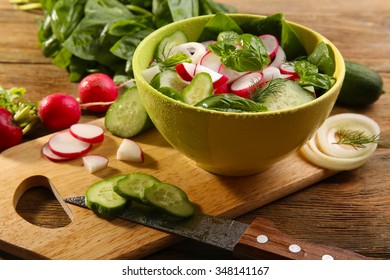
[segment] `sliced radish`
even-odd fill
[[[263,81],[263,77],[261,73],[259,72],[251,72],[241,77],[234,81],[231,85],[231,92],[237,95],[242,97],[249,98],[252,91],[253,92]]]
[[[264,81],[266,82],[271,80],[280,78],[285,79],[290,79],[292,75],[281,74],[281,73],[280,69],[272,66],[269,66],[262,70],[262,72]]]
[[[286,63],[282,63],[279,67],[281,73],[287,75],[291,75],[290,79],[295,80],[295,79],[299,78],[299,76],[296,72],[294,68],[294,63],[292,62],[284,62]]]
[[[70,158],[59,156],[53,153],[49,147],[48,143],[44,144],[41,151],[43,156],[50,160],[54,162],[60,162],[70,160],[73,158]]]
[[[144,156],[143,152],[141,148],[137,143],[132,140],[128,139],[123,139],[123,140],[119,147],[117,151],[117,159],[123,161],[127,161],[141,163],[144,161]]]
[[[273,61],[268,65],[271,66],[279,68],[284,62],[285,64],[286,59],[286,55],[283,49],[279,46]]]
[[[169,53],[169,56],[171,56],[178,53],[182,53],[188,55],[193,63],[195,64],[200,62],[201,58],[205,55],[207,51],[205,46],[203,44],[196,42],[189,42],[187,43],[181,44],[174,47],[173,47]]]
[[[70,127],[70,134],[74,137],[82,141],[93,144],[99,143],[103,141],[104,139],[104,130],[100,127],[96,125],[92,124],[84,124],[78,123],[80,124],[75,124]]]
[[[277,38],[273,35],[269,34],[264,34],[260,36],[259,37],[263,43],[267,51],[267,52],[271,59],[272,60],[275,56],[279,47],[279,43]]]
[[[209,68],[199,64],[197,64],[195,68],[195,75],[202,72],[206,72],[206,73],[210,74],[213,84],[214,88],[217,88],[225,83],[227,83],[229,79],[228,78],[228,77],[213,70]]]
[[[226,83],[225,83],[220,86],[214,89],[213,94],[221,94],[228,93],[230,92],[230,88],[228,84]]]
[[[190,81],[193,79],[195,72],[196,64],[194,64],[185,62],[180,64],[179,64],[175,67],[178,74],[182,79],[186,81]]]
[[[69,131],[65,131],[56,134],[50,138],[48,144],[51,151],[55,154],[62,157],[70,158],[74,158],[78,156],[81,156],[87,153],[91,148],[92,144],[79,140],[72,136],[72,135]]]
[[[87,156],[83,156],[83,164],[90,173],[93,173],[102,170],[108,166],[108,162],[109,162],[108,158],[105,157],[100,155],[85,155]]]
[[[269,81],[275,79],[280,78],[282,77],[279,69],[275,67],[271,66],[267,67],[262,70],[263,78],[265,81]]]
[[[228,83],[230,84],[240,77],[248,73],[249,72],[239,72],[234,70],[227,67],[223,64],[222,63],[220,67],[218,70],[219,73],[229,78]]]
[[[219,69],[222,64],[219,56],[210,51],[209,51],[201,59],[199,64],[203,65],[203,66],[207,67],[212,70],[218,72]]]

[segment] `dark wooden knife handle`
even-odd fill
[[[242,236],[234,248],[234,253],[243,256],[259,259],[280,259],[313,260],[329,259],[330,260],[355,260],[370,259],[362,255],[356,253],[352,251],[336,247],[320,245],[294,239],[277,229],[271,221],[263,218],[256,218]]]

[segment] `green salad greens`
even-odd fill
[[[181,1],[175,0],[41,0],[40,5],[44,12],[44,17],[39,22],[39,28],[38,37],[43,53],[46,57],[52,57],[54,64],[65,69],[69,72],[69,81],[78,81],[88,74],[95,72],[102,72],[114,76],[127,78],[132,77],[132,56],[140,41],[156,29],[171,22],[200,15],[213,14],[219,12],[235,12],[234,8],[230,6],[216,3],[212,0],[185,0]]]

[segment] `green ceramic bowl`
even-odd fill
[[[343,82],[345,70],[343,57],[334,45],[321,35],[303,26],[289,22],[309,53],[313,50],[319,42],[324,41],[329,44],[334,54],[336,69],[334,75],[337,81],[330,91],[313,101],[294,108],[273,112],[251,113],[228,113],[197,108],[174,100],[162,94],[147,83],[141,74],[153,59],[155,48],[162,38],[178,30],[184,31],[187,35],[189,40],[194,41],[198,38],[210,16],[201,16],[173,23],[159,29],[151,34],[141,42],[134,54],[133,63],[134,74],[141,98],[150,117],[158,130],[171,145],[186,156],[195,161],[199,167],[217,174],[233,176],[249,175],[259,173],[284,158],[298,149],[309,139],[328,116],[334,105]],[[262,16],[242,14],[236,14],[231,16],[239,25],[254,19],[262,18]]]

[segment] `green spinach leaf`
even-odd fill
[[[318,92],[318,90],[322,91],[326,91],[330,89],[334,83],[334,79],[330,76],[326,74],[320,73],[316,65],[311,63],[305,59],[302,59],[295,62],[294,67],[295,71],[297,72],[300,78],[299,83],[302,87],[309,86],[313,86]]]
[[[271,62],[266,49],[260,38],[251,34],[243,34],[236,36],[219,36],[216,43],[209,45],[209,49],[219,56],[221,57],[221,62],[226,66],[237,71],[243,72],[250,71],[260,71]],[[241,46],[237,48],[237,43]],[[229,34],[233,34],[230,31]]]
[[[54,6],[51,13],[51,26],[52,30],[56,37],[60,42],[64,42],[69,36],[76,27],[84,15],[84,10],[85,0],[80,1],[78,0],[59,0]]]
[[[226,31],[232,31],[238,33],[238,34],[242,34],[243,32],[239,25],[231,18],[228,16],[222,13],[218,12],[208,21],[198,39],[199,43],[200,42],[211,40],[215,40],[220,33]]]
[[[335,70],[335,66],[332,57],[331,50],[328,45],[324,42],[321,42],[308,57],[308,61],[313,64],[317,66],[320,71],[328,75],[333,75]]]
[[[291,60],[301,56],[305,56],[307,55],[306,51],[295,32],[290,25],[285,19],[283,14],[279,13],[265,17],[265,18],[252,21],[242,26],[242,29],[246,32],[253,34],[259,35],[264,34],[271,34],[277,37],[279,41],[281,46],[286,54],[287,60]]]

